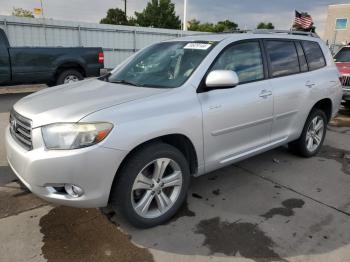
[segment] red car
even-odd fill
[[[346,104],[349,108],[350,104],[350,46],[345,46],[335,55],[334,59],[338,69],[341,75],[341,79],[343,86],[344,94],[343,98],[346,102]]]

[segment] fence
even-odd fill
[[[138,50],[152,43],[186,35],[193,34],[196,32],[187,32],[176,30],[136,27],[109,25],[104,25],[92,23],[76,22],[63,21],[50,19],[37,19],[8,16],[0,16],[0,26],[6,33],[9,39],[11,46],[33,46],[76,47],[102,47],[105,54],[105,67],[110,69],[114,67]]]

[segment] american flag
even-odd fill
[[[295,14],[294,25],[300,27],[304,29],[310,29],[312,27],[313,23],[313,21],[311,16],[305,13],[301,13],[297,11],[295,11]]]

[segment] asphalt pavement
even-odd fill
[[[117,214],[108,209],[77,209],[52,205],[37,198],[19,184],[6,162],[3,137],[12,104],[26,94],[0,95],[0,261],[169,261],[250,261],[263,262],[267,261],[350,262],[350,126],[329,127],[324,147],[316,158],[306,159],[292,155],[284,146],[204,176],[193,179],[186,203],[175,217],[166,224],[152,229],[144,230],[135,229],[129,225]],[[342,110],[343,117],[350,117],[350,112]]]

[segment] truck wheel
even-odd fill
[[[301,135],[299,139],[288,144],[289,149],[293,152],[303,157],[307,157],[308,158],[314,156],[318,153],[322,146],[325,138],[327,126],[327,118],[325,112],[319,109],[314,109],[308,117]]]
[[[58,85],[67,84],[73,83],[84,79],[83,75],[77,70],[73,69],[70,69],[62,71],[59,75],[58,75],[56,84]]]
[[[140,228],[147,228],[159,225],[170,219],[179,209],[186,198],[190,180],[190,172],[188,162],[181,152],[176,148],[170,145],[162,143],[157,143],[148,145],[140,149],[130,158],[127,161],[118,175],[118,181],[112,188],[110,202],[112,208],[117,212],[119,212],[133,225]]]

